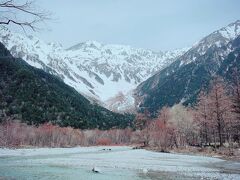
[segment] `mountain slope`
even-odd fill
[[[182,102],[186,104],[195,102],[198,94],[202,88],[206,88],[214,75],[221,75],[225,78],[226,72],[229,76],[230,68],[229,67],[233,66],[233,61],[228,60],[233,56],[237,58],[234,62],[235,66],[239,65],[239,49],[240,21],[236,21],[235,23],[232,23],[226,27],[214,32],[208,36],[204,38],[183,55],[180,57],[173,63],[169,66],[139,85],[135,92],[139,107],[148,109],[152,112],[156,112],[160,108],[164,106],[172,106],[176,103]]]
[[[78,44],[66,50],[63,49],[61,45],[52,43],[47,44],[35,37],[26,37],[16,33],[11,32],[5,28],[2,28],[0,32],[0,41],[10,50],[11,54],[15,57],[21,58],[31,65],[38,68],[42,69],[46,72],[53,74],[59,77],[67,84],[71,86],[86,97],[94,98],[99,101],[104,102],[120,93],[124,94],[133,89],[140,83],[158,71],[172,62],[186,51],[186,49],[173,51],[161,52],[155,52],[148,50],[132,48],[128,46],[114,45],[105,45],[94,41],[90,41]]]
[[[10,54],[0,42],[0,117],[9,116],[14,117],[30,124],[38,124],[46,122],[50,122],[64,126],[70,126],[83,129],[90,128],[108,129],[113,127],[124,128],[131,125],[133,117],[131,116],[117,114],[99,106],[91,103],[71,87],[67,85],[59,78],[49,74],[39,69],[37,69],[27,64],[27,63],[20,59],[13,58]]]

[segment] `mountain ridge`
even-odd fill
[[[26,122],[32,125],[37,125],[48,122],[62,126],[69,126],[82,129],[92,129],[97,128],[101,129],[122,128],[130,127],[134,116],[114,113],[96,104],[92,103],[80,94],[73,88],[64,83],[59,77],[50,74],[40,69],[31,66],[21,59],[14,58],[6,48],[0,42],[0,117],[0,121],[5,118],[8,117]]]
[[[31,37],[27,38],[13,33],[5,29],[2,32],[0,39],[8,48],[15,57],[20,57],[33,66],[41,69],[60,78],[67,84],[74,88],[90,100],[96,102],[109,109],[114,111],[118,111],[122,112],[130,110],[132,112],[135,106],[141,106],[144,100],[147,95],[147,91],[156,88],[160,81],[171,76],[179,69],[183,69],[194,64],[202,59],[205,61],[207,57],[212,65],[212,69],[208,66],[210,76],[217,71],[222,62],[232,50],[226,45],[240,34],[240,21],[238,20],[218,30],[217,30],[203,38],[199,42],[194,44],[191,48],[187,48],[180,50],[161,52],[152,51],[139,48],[134,48],[125,45],[103,44],[96,41],[88,41],[77,44],[69,48],[65,49],[59,44],[55,43],[51,43],[47,44],[35,37]],[[192,81],[186,79],[183,86],[186,86],[182,94],[188,94],[188,86]],[[185,102],[187,95],[176,102]],[[212,56],[213,61],[207,55]],[[198,68],[191,67],[196,70]],[[147,81],[152,83],[144,83]],[[186,74],[190,78],[192,77]]]
[[[120,93],[127,93],[135,88],[138,84],[175,60],[175,58],[179,56],[186,51],[186,49],[180,50],[161,52],[157,52],[149,50],[145,50],[140,48],[131,48],[130,46],[120,45],[106,45],[93,41],[89,41],[75,45],[65,50],[60,44],[54,43],[45,43],[39,39],[33,36],[27,37],[11,32],[5,28],[0,30],[1,31],[0,40],[10,51],[14,57],[21,58],[31,65],[44,70],[44,71],[59,77],[67,84],[75,88],[77,91],[90,99],[95,99],[103,103]]]
[[[205,37],[196,44],[189,50],[170,65],[139,85],[136,90],[135,94],[137,98],[137,102],[140,108],[146,108],[153,112],[156,112],[160,108],[164,106],[172,106],[177,103],[184,103],[186,104],[195,102],[198,94],[202,88],[207,87],[210,81],[214,75],[224,74],[219,70],[224,62],[230,62],[227,57],[238,48],[237,47],[233,48],[232,43],[238,41],[240,33],[240,21],[236,21],[235,23],[232,23],[227,26],[216,31]],[[231,64],[228,64],[222,71],[226,71]],[[227,36],[224,34],[229,34],[231,32],[235,32]],[[229,30],[229,33],[225,32]]]

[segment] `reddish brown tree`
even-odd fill
[[[207,96],[205,92],[202,91],[199,95],[198,99],[198,103],[195,109],[194,114],[194,119],[197,124],[199,128],[200,140],[200,144],[203,145],[210,145],[211,141],[211,134],[212,129],[211,127],[212,123],[211,122],[212,118],[211,113],[209,107],[209,101]]]
[[[102,146],[110,145],[112,142],[110,138],[101,138],[97,139],[97,140],[96,144],[99,145],[104,145]]]
[[[226,84],[224,83],[223,79],[217,77],[212,80],[208,94],[200,93],[199,101],[196,108],[195,119],[197,121],[200,128],[200,132],[203,143],[209,143],[214,142],[215,148],[218,141],[221,147],[226,140],[230,141],[232,135],[231,133],[233,125],[232,106],[232,101],[229,95]]]
[[[232,98],[233,102],[233,112],[235,115],[234,127],[234,132],[233,139],[239,143],[240,143],[240,75],[239,71],[235,70],[232,76],[233,78],[233,94]]]
[[[232,104],[232,102],[230,98],[227,93],[227,89],[226,85],[223,80],[222,78],[216,77],[211,83],[211,87],[210,91],[208,95],[209,103],[209,107],[211,114],[212,118],[212,122],[216,129],[218,137],[219,145],[222,146],[226,138],[226,132],[225,125],[227,125],[227,122],[231,116]]]

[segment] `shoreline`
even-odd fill
[[[222,148],[225,150],[220,150],[218,149],[215,151],[208,148],[199,148],[191,147],[175,149],[170,150],[166,152],[163,152],[156,148],[152,147],[147,147],[143,149],[149,150],[155,152],[168,153],[175,154],[188,155],[203,156],[207,157],[218,158],[224,160],[231,161],[240,162],[240,148],[233,149],[235,155],[231,155],[231,156],[224,154],[228,149],[226,148]]]
[[[44,150],[51,149],[74,149],[81,148],[85,149],[90,148],[99,148],[99,150],[105,150],[105,147],[109,148],[112,147],[112,148],[117,147],[127,147],[133,150],[136,149],[143,149],[149,151],[161,153],[168,153],[172,154],[198,156],[209,157],[216,158],[229,161],[240,162],[240,149],[235,149],[233,150],[236,155],[230,156],[227,155],[222,153],[220,149],[215,151],[213,150],[209,151],[209,148],[200,148],[190,147],[184,148],[174,149],[164,152],[155,147],[139,147],[135,144],[116,144],[114,145],[108,145],[104,146],[100,145],[92,146],[83,146],[63,147],[44,147],[30,146],[10,147],[0,147],[0,150],[11,151],[17,150],[15,151],[22,150],[33,150],[33,151],[41,149],[46,149]],[[2,157],[1,155],[1,151],[0,152],[0,157]],[[226,147],[224,150],[226,151]]]

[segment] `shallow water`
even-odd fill
[[[36,179],[49,180],[56,179],[63,180],[67,179],[78,180],[113,180],[130,180],[153,179],[198,179],[202,178],[207,179],[240,179],[240,164],[235,162],[225,161],[218,159],[199,156],[190,156],[184,155],[159,153],[143,150],[133,150],[129,147],[96,147],[80,148],[48,148],[21,150],[0,150],[0,179],[34,180]],[[101,173],[94,173],[90,170],[95,166],[101,170]],[[148,173],[143,174],[143,169],[148,169]],[[102,149],[111,149],[111,151]]]

